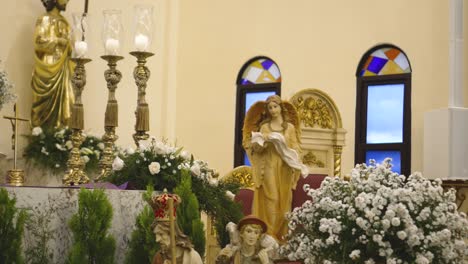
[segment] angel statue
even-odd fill
[[[263,220],[267,225],[268,234],[282,242],[287,232],[287,224],[286,213],[291,212],[292,192],[295,188],[300,175],[306,177],[309,169],[302,162],[300,156],[300,121],[294,106],[288,102],[284,101],[276,94],[263,101],[256,102],[247,112],[243,129],[243,146],[248,156],[252,166],[252,176],[254,184],[254,195],[252,209],[252,214]]]
[[[190,240],[189,237],[183,234],[175,218],[176,207],[181,201],[180,196],[172,194],[165,193],[152,197],[149,203],[153,210],[155,217],[151,227],[155,235],[156,242],[160,245],[160,249],[153,258],[152,264],[203,264],[202,260],[198,252],[194,250],[193,245]],[[171,211],[168,202],[169,198],[174,201],[174,207]],[[173,217],[169,216],[172,212]]]
[[[46,127],[60,127],[68,125],[71,114],[71,106],[74,101],[74,97],[71,83],[71,79],[74,69],[74,65],[71,60],[70,28],[66,19],[62,16],[61,12],[65,10],[69,0],[41,0],[47,12],[40,16],[36,22],[34,37],[34,55],[35,64],[31,82],[33,96],[32,101],[31,120],[34,127],[39,126]]]
[[[277,258],[278,244],[274,238],[266,234],[267,228],[266,223],[260,219],[251,215],[241,219],[237,225],[231,222],[227,224],[226,228],[229,233],[230,239],[230,243],[220,251],[215,261],[216,264],[257,264],[255,263],[268,264],[273,263],[273,259]]]

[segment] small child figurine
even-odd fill
[[[279,246],[273,237],[266,235],[267,227],[265,223],[260,219],[251,215],[245,217],[240,220],[236,229],[235,224],[230,223],[226,226],[230,234],[231,243],[221,250],[216,259],[216,264],[268,264],[273,263],[272,259],[276,249]]]

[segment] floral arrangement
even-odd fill
[[[305,263],[388,263],[415,263],[419,264],[432,263],[463,263],[464,257],[468,254],[468,250],[464,240],[468,238],[468,222],[464,213],[458,213],[455,201],[455,193],[453,189],[445,192],[441,186],[441,180],[430,181],[417,172],[407,178],[391,171],[390,159],[386,159],[381,165],[371,160],[370,165],[361,164],[352,169],[350,182],[337,178],[326,178],[319,189],[313,190],[307,186],[303,187],[313,201],[308,201],[288,215],[289,223],[288,242],[280,248],[280,252],[291,260],[303,259]]]
[[[0,110],[2,109],[3,105],[4,105],[13,101],[16,99],[16,95],[12,92],[13,88],[13,84],[9,81],[8,77],[5,71],[0,69]]]
[[[61,173],[65,171],[67,167],[66,163],[68,161],[70,150],[73,146],[71,140],[72,129],[66,128],[54,128],[50,130],[44,130],[40,127],[35,127],[29,137],[30,141],[24,151],[25,159],[32,161],[36,164],[44,168],[47,168],[57,173]],[[85,139],[81,146],[81,150],[82,158],[86,165],[86,172],[97,172],[100,155],[105,146],[102,140],[94,136],[84,134]]]
[[[130,148],[120,151],[120,154],[115,159],[113,165],[113,173],[103,181],[109,181],[117,185],[120,185],[126,182],[133,188],[143,190],[149,185],[153,186],[155,190],[161,190],[166,189],[171,192],[182,183],[182,175],[188,171],[192,178],[192,190],[196,197],[200,206],[200,210],[205,212],[215,220],[215,225],[218,232],[218,236],[221,245],[225,245],[229,240],[224,231],[225,226],[229,221],[236,222],[242,217],[240,205],[232,201],[225,193],[237,192],[240,186],[234,183],[226,183],[218,181],[217,172],[209,167],[208,163],[204,161],[194,159],[193,155],[179,147],[170,144],[164,140],[157,140],[153,138],[150,140],[140,141],[137,149]]]

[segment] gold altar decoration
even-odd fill
[[[325,167],[325,165],[323,161],[319,160],[315,154],[311,151],[307,152],[303,157],[303,160],[304,164],[311,166],[315,166],[321,168]]]
[[[120,81],[122,77],[121,72],[116,67],[118,61],[123,59],[123,56],[111,55],[105,55],[100,57],[106,61],[107,61],[109,68],[105,71],[104,76],[107,83],[107,87],[109,91],[107,105],[105,115],[105,133],[102,138],[104,144],[104,148],[99,163],[100,173],[96,180],[102,179],[108,176],[112,171],[112,164],[115,158],[114,149],[114,142],[119,138],[115,133],[115,129],[118,125],[118,104],[115,95],[115,90],[117,89],[117,85]]]
[[[89,178],[84,171],[85,164],[80,153],[80,147],[85,138],[82,134],[84,127],[84,110],[81,98],[82,92],[86,83],[86,75],[85,64],[91,62],[91,59],[85,58],[75,58],[71,59],[76,63],[76,66],[72,81],[76,100],[72,107],[72,114],[71,123],[72,135],[71,140],[73,145],[67,165],[67,172],[62,180],[64,185],[77,185],[89,182]]]
[[[133,134],[133,139],[138,147],[140,140],[145,140],[149,138],[149,135],[145,132],[149,131],[149,108],[145,98],[146,92],[147,82],[150,76],[150,70],[146,66],[146,59],[154,55],[153,53],[144,51],[134,51],[129,53],[137,59],[137,65],[134,70],[133,74],[138,90],[137,108],[135,112],[136,119],[135,130],[135,134]]]
[[[68,125],[71,114],[71,107],[74,101],[71,80],[71,76],[74,70],[74,65],[70,60],[71,51],[69,22],[61,15],[62,7],[59,7],[57,3],[49,4],[50,1],[42,1],[48,12],[39,17],[36,22],[34,37],[34,58],[35,64],[31,82],[32,94],[32,101],[31,120],[34,127],[39,126],[46,128],[59,127]]]
[[[445,189],[453,188],[456,192],[456,202],[458,211],[461,212],[468,213],[468,205],[466,204],[466,200],[468,192],[468,179],[442,179],[442,187]]]
[[[18,137],[18,121],[24,121],[28,122],[29,120],[28,119],[20,118],[18,116],[17,106],[15,103],[14,108],[14,112],[15,116],[13,117],[8,116],[4,116],[4,118],[10,120],[13,129],[12,142],[12,148],[14,151],[14,166],[12,170],[8,170],[6,179],[6,183],[10,185],[18,186],[22,186],[24,183],[24,170],[20,169],[17,168],[17,159]]]
[[[223,176],[220,180],[227,183],[236,183],[240,184],[243,188],[252,188],[254,187],[254,183],[252,177],[252,170],[250,166],[240,166],[235,168]]]
[[[296,108],[301,121],[302,139],[301,137],[303,153],[307,153],[303,157],[304,163],[317,166],[310,168],[311,173],[323,174],[327,174],[331,176],[341,176],[342,149],[344,145],[346,130],[343,128],[341,116],[335,103],[331,97],[319,89],[304,89],[293,95],[290,101]],[[321,161],[318,160],[314,153],[325,153],[325,157],[321,157]]]

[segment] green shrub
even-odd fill
[[[158,249],[153,231],[151,229],[151,225],[154,219],[154,214],[150,206],[146,205],[141,213],[137,216],[136,221],[136,229],[132,232],[131,239],[129,243],[129,250],[126,256],[125,263],[128,264],[151,264],[153,256],[154,256]],[[147,203],[151,198],[153,191],[153,186],[147,186],[147,191],[143,194],[143,198]]]
[[[113,213],[112,207],[103,190],[96,190],[92,191],[81,188],[79,195],[79,206],[78,213],[72,216],[69,225],[73,233],[74,242],[68,259],[69,263],[87,263],[98,264],[114,263],[115,244],[115,240],[112,236],[107,234],[109,228],[111,224]]]
[[[199,256],[204,256],[205,246],[205,241],[204,226],[202,220],[201,222],[199,203],[195,195],[192,191],[192,178],[189,172],[184,170],[182,172],[182,176],[180,184],[174,189],[174,193],[176,193],[181,198],[182,202],[177,209],[177,221],[183,233],[190,237],[194,246],[195,250],[201,255]]]
[[[16,208],[16,199],[14,198],[10,199],[7,190],[3,188],[0,188],[0,263],[16,264],[25,263],[22,254],[22,239],[25,223],[28,217],[27,213],[23,210]]]

